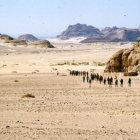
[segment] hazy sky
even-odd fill
[[[140,26],[140,0],[0,0],[0,33],[8,34],[10,35],[17,36],[25,33],[29,33],[33,34],[37,36],[54,36],[60,33],[67,28],[67,26],[72,24],[81,23],[92,25],[101,29],[107,26],[116,26],[123,27],[123,26],[131,28],[136,28]]]

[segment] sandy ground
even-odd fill
[[[106,63],[106,62],[112,54],[121,48],[126,48],[131,46],[131,43],[122,45],[113,43],[107,44],[98,43],[96,44],[63,44],[55,43],[56,49],[48,50],[40,49],[36,50],[28,48],[19,48],[0,46],[0,53],[0,140],[54,140],[58,139],[75,140],[91,140],[95,139],[104,140],[138,140],[140,136],[140,77],[132,77],[132,87],[128,87],[127,83],[128,77],[123,77],[125,82],[123,87],[114,88],[114,84],[112,88],[110,88],[102,84],[95,82],[92,83],[92,87],[90,89],[88,83],[82,83],[82,77],[78,76],[78,77],[69,76],[69,69],[84,70],[93,71],[103,73],[104,66],[97,66],[101,63]],[[23,98],[21,97],[26,94],[33,94],[36,98]],[[56,76],[56,71],[59,71],[60,75]],[[121,73],[116,75],[121,78]],[[109,74],[113,76],[116,74]],[[15,50],[14,52],[10,50]]]
[[[114,53],[122,48],[127,48],[132,46],[132,43],[96,43],[92,44],[66,43],[53,43],[53,45],[57,48],[53,49],[41,49],[18,46],[20,47],[13,47],[6,44],[0,43],[0,72],[1,74],[22,73],[33,73],[37,72],[42,73],[48,73],[58,71],[64,73],[71,69],[78,70],[87,70],[89,71],[94,69],[98,71],[103,71],[104,67],[101,67],[100,64],[106,65],[105,64],[107,61]]]

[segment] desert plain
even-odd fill
[[[0,43],[0,140],[95,140],[93,139],[102,140],[140,140],[140,76],[132,77],[132,86],[129,88],[127,82],[129,77],[124,77],[122,73],[115,73],[105,74],[104,71],[107,60],[117,51],[123,48],[131,48],[133,43],[101,43],[85,44],[65,42],[66,43],[58,42],[53,42],[53,45],[57,48],[49,49],[24,47],[22,46],[8,46],[8,44]],[[124,87],[115,88],[114,84],[111,89],[106,85],[100,84],[94,81],[90,89],[88,83],[82,83],[82,76],[69,76],[69,70],[82,70],[98,73],[104,76],[117,76],[124,79]],[[35,98],[21,98],[27,94],[31,94],[35,96]],[[60,75],[56,75],[58,71]]]

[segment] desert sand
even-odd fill
[[[55,49],[42,49],[22,47],[22,46],[15,47],[0,43],[0,140],[66,140],[91,140],[95,139],[104,140],[124,140],[132,139],[138,140],[140,136],[140,76],[132,77],[132,87],[128,87],[127,83],[128,77],[123,77],[123,74],[104,74],[103,72],[107,61],[117,50],[124,48],[128,48],[132,46],[132,43],[97,43],[91,44],[69,43],[64,43],[54,42]],[[123,88],[119,86],[118,88],[113,87],[111,88],[102,84],[95,82],[92,83],[92,87],[90,89],[88,83],[82,83],[82,77],[69,76],[69,70],[86,70],[90,72],[97,72],[106,76],[110,75],[114,76],[116,75],[120,78],[124,78],[125,82]],[[21,98],[26,94],[31,94],[35,96],[35,98]],[[56,75],[57,71],[60,72],[58,76]]]

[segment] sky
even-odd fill
[[[32,34],[38,37],[54,37],[59,34],[66,29],[69,25],[73,25],[78,23],[90,25],[94,26],[102,30],[105,27],[109,27],[116,26],[121,27],[136,28],[140,27],[140,10],[139,6],[140,4],[140,0],[0,0],[0,34],[7,34],[13,36],[17,36],[28,33]]]

